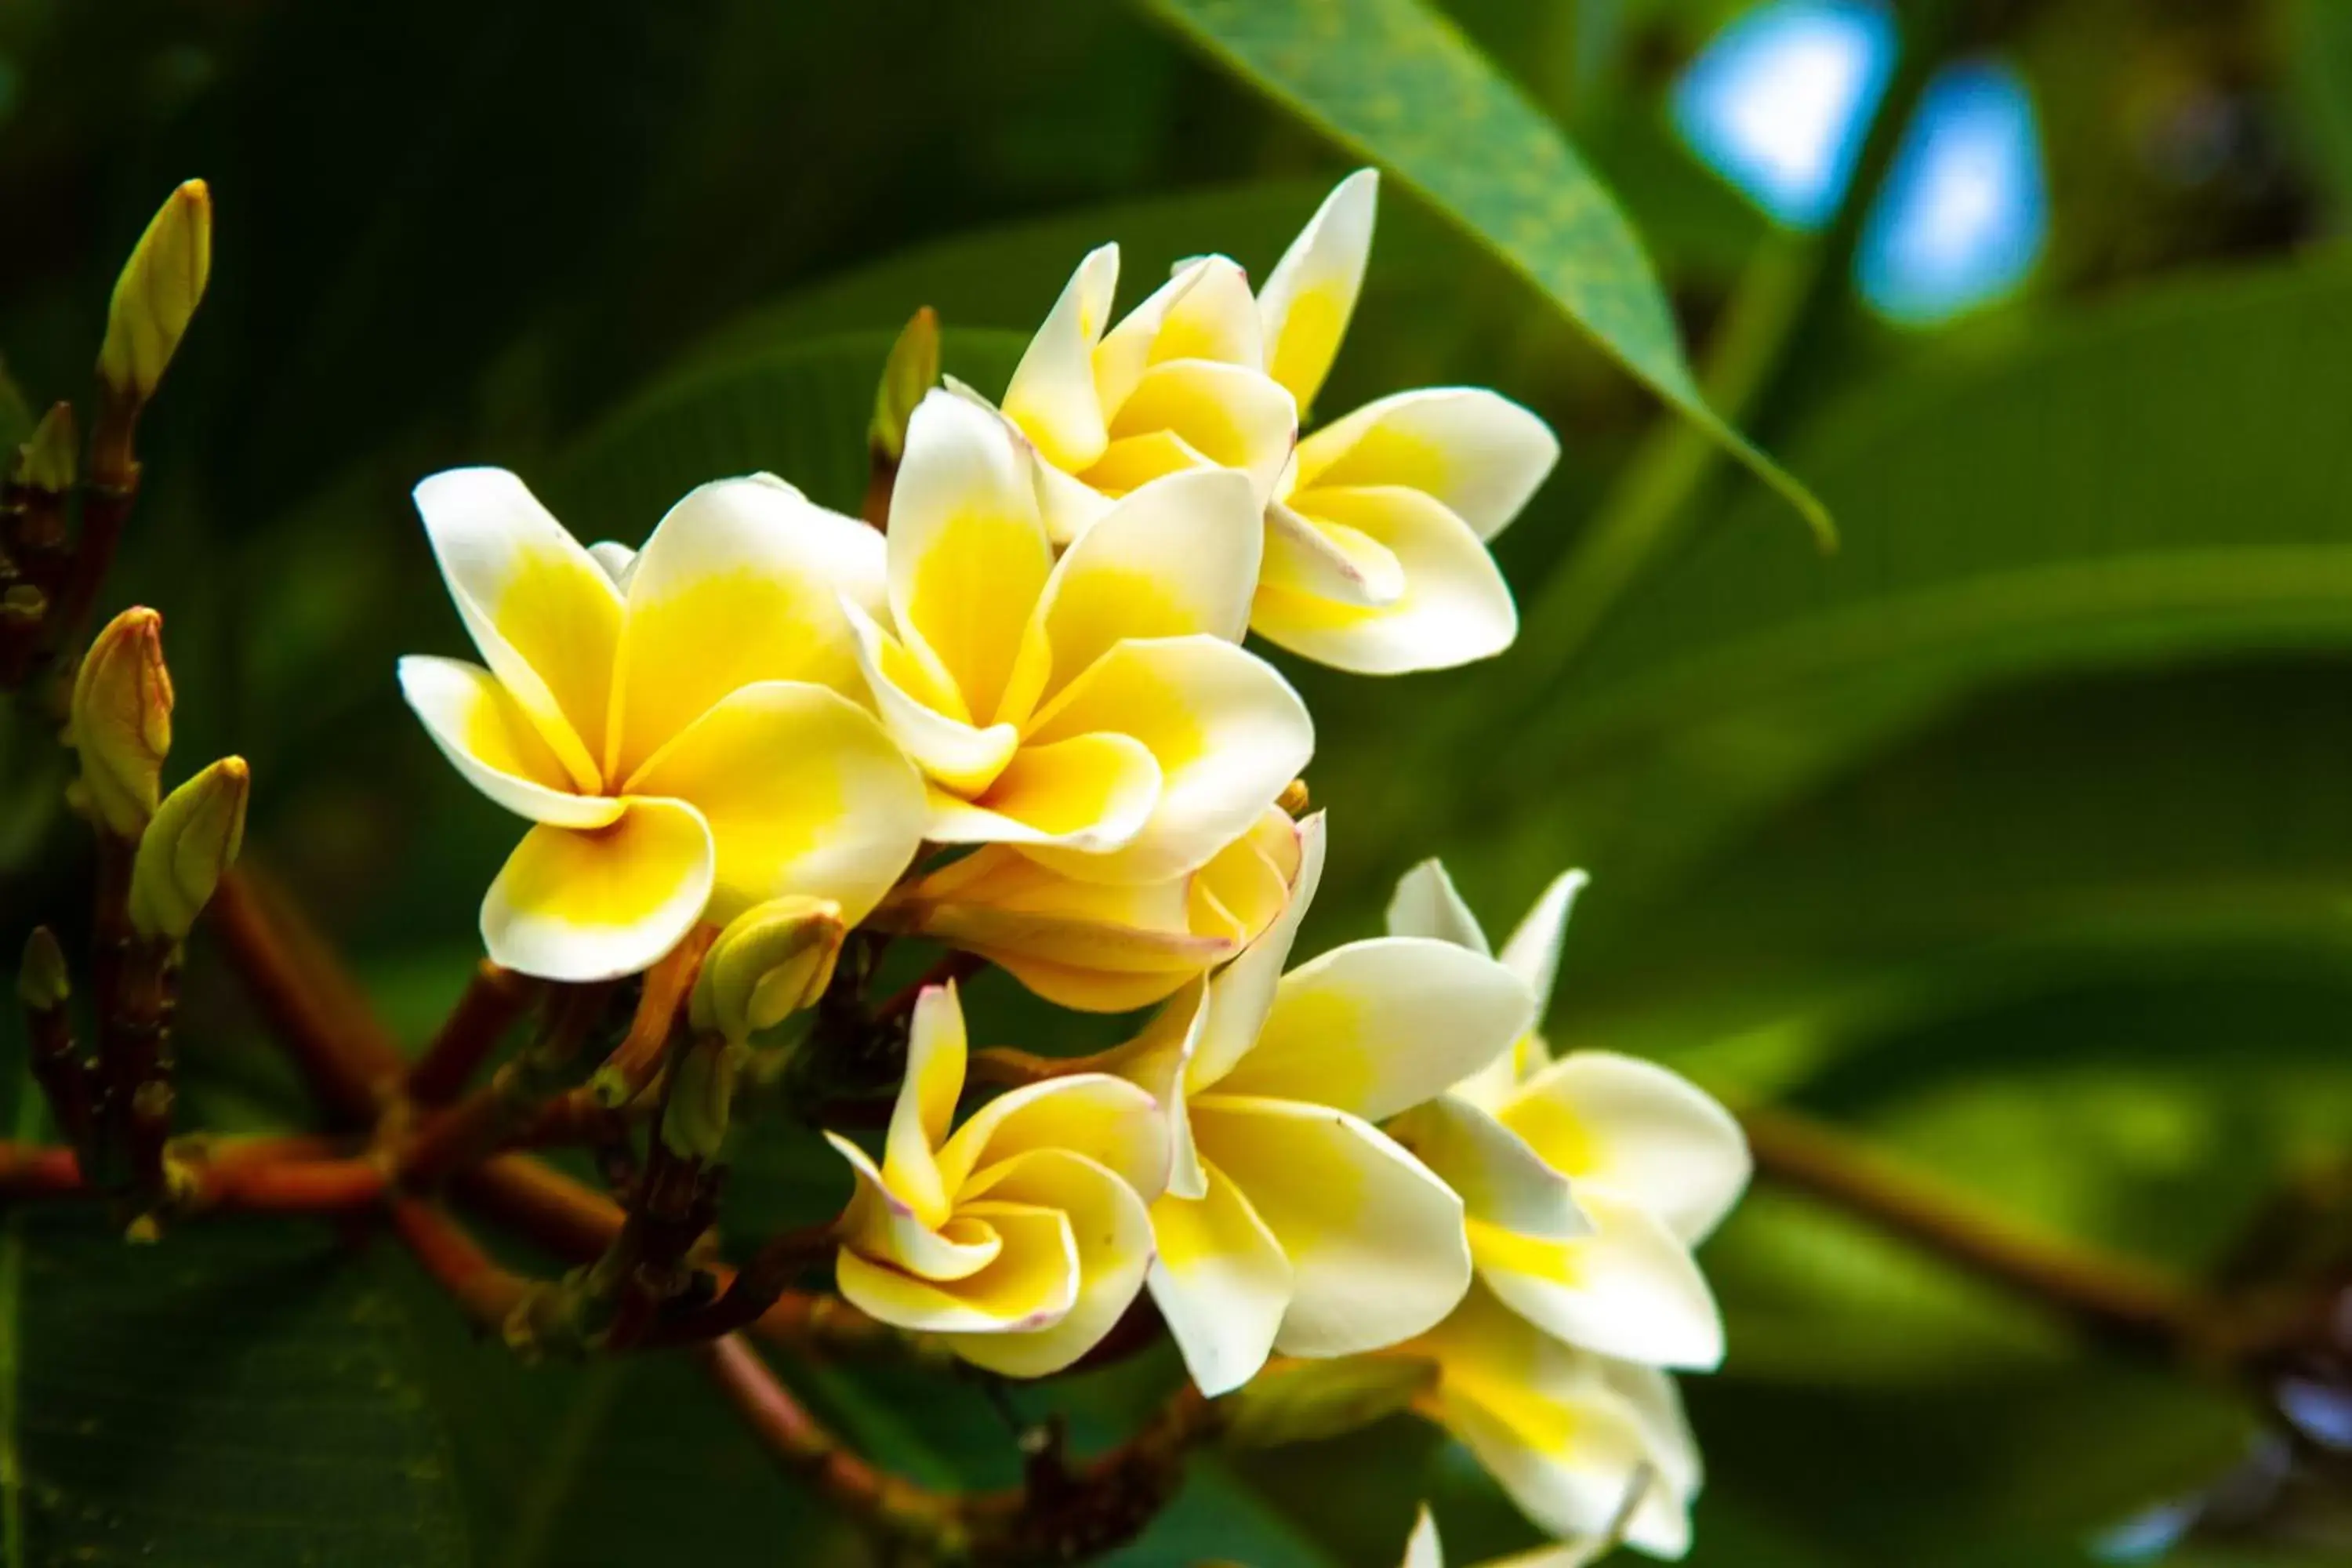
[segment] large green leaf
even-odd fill
[[[1634,589],[1558,688],[1513,692],[1500,766],[1444,777],[1486,826],[1515,812],[1559,853],[1592,857],[1612,898],[1650,900],[1763,816],[1972,693],[2071,673],[2352,646],[2352,483],[2339,461],[2336,412],[2352,394],[2352,270],[2333,265],[2177,286],[2042,332],[1988,360],[1948,363],[1903,384],[1856,395],[1824,416],[1794,447],[1843,520],[1845,547],[1827,559],[1770,528],[1717,527]],[[1423,790],[1390,788],[1364,806],[1391,841],[1446,811]],[[1328,724],[1327,767],[1358,768],[1345,722]],[[1515,670],[1508,656],[1481,675],[1507,691]]]
[[[1235,71],[1351,149],[1376,160],[1522,274],[1624,366],[1735,453],[1827,538],[1829,515],[1805,489],[1730,428],[1706,404],[1683,355],[1669,304],[1636,237],[1612,198],[1560,131],[1445,20],[1419,0],[1145,0],[1148,8]]]
[[[92,1208],[14,1214],[0,1249],[0,1468],[6,1489],[5,1561],[10,1564],[133,1563],[204,1568],[329,1563],[400,1568],[469,1562],[468,1539],[444,1429],[427,1402],[400,1310],[350,1268],[346,1247],[317,1226],[235,1221],[189,1225],[155,1247],[128,1247]]]

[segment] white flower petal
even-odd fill
[[[1279,500],[1269,503],[1265,511],[1265,537],[1261,580],[1271,586],[1308,601],[1326,600],[1343,605],[1376,609],[1397,604],[1406,591],[1406,571],[1392,551],[1354,529],[1333,523],[1310,521]]]
[[[408,656],[399,661],[398,677],[404,696],[435,742],[467,781],[499,805],[534,822],[578,828],[599,827],[616,819],[625,808],[619,799],[573,793],[568,773],[525,712],[486,669],[464,662],[427,656]]]
[[[1013,1089],[977,1110],[947,1142],[939,1158],[942,1178],[950,1190],[964,1190],[968,1184],[997,1192],[989,1175],[991,1168],[1046,1150],[1076,1154],[1118,1178],[1146,1201],[1157,1195],[1166,1183],[1170,1149],[1168,1121],[1151,1095],[1133,1081],[1104,1073],[1081,1072]]]
[[[883,599],[885,544],[871,527],[811,504],[798,490],[768,475],[706,483],[685,496],[663,519],[629,570],[625,627],[620,639],[604,767],[608,778],[623,779],[727,694],[753,682],[792,680],[863,695],[845,602],[878,612]]]
[[[1444,1568],[1444,1553],[1434,1520],[1425,1504],[1421,1510],[1409,1540],[1402,1568]]]
[[[1257,579],[1265,530],[1244,477],[1226,470],[1208,469],[1170,475],[1129,494],[1072,545],[1055,568],[1039,612],[1052,653],[1052,676],[1044,691],[1047,700],[1120,641],[1202,634],[1237,643],[1245,633]]]
[[[696,809],[674,800],[626,800],[624,812],[610,824],[586,831],[545,825],[533,827],[513,852],[487,893],[481,912],[481,931],[489,958],[506,968],[543,979],[572,983],[612,979],[644,970],[664,956],[702,916],[713,888],[715,859],[710,830]]]
[[[1239,469],[1250,475],[1255,503],[1262,507],[1270,498],[1297,443],[1297,410],[1287,392],[1255,368],[1202,360],[1182,360],[1152,365],[1112,418],[1108,433],[1114,440],[1166,430],[1221,466]],[[1087,469],[1078,469],[1079,477],[1091,479]]]
[[[1269,373],[1291,392],[1302,411],[1309,405],[1321,386],[1344,336],[1361,286],[1373,233],[1378,191],[1377,171],[1364,168],[1347,177],[1332,191],[1272,271],[1259,297]]]
[[[601,541],[587,546],[589,555],[604,569],[625,595],[626,591],[637,552],[627,545],[613,541]]]
[[[1343,487],[1405,487],[1426,493],[1462,518],[1481,540],[1490,540],[1514,519],[1556,463],[1559,446],[1547,425],[1529,410],[1488,390],[1472,388],[1437,388],[1405,392],[1378,400],[1324,427],[1299,444],[1295,491]]]
[[[1107,332],[1092,354],[1092,384],[1105,415],[1115,414],[1130,396],[1148,368],[1168,356],[1155,353],[1163,327],[1174,309],[1206,277],[1213,258],[1203,257],[1179,263],[1168,279]]]
[[[1276,644],[1308,658],[1359,674],[1390,674],[1456,667],[1500,653],[1515,639],[1518,620],[1509,587],[1483,544],[1463,521],[1426,493],[1394,486],[1314,490],[1293,496],[1290,505],[1311,521],[1352,529],[1392,553],[1404,574],[1405,591],[1391,605],[1367,606],[1315,595],[1290,583],[1264,580],[1253,613],[1252,628]]]
[[[1313,752],[1313,723],[1297,693],[1270,665],[1230,643],[1199,635],[1121,642],[1078,676],[1028,727],[1026,744],[1044,745],[1094,732],[1129,735],[1149,749],[1161,771],[1161,792],[1151,817],[1130,845],[1113,855],[1089,858],[1062,850],[1038,850],[1038,858],[1071,875],[1102,880],[1156,881],[1195,868],[1247,829],[1305,765]]]
[[[1070,1307],[1051,1325],[1022,1334],[956,1335],[953,1347],[966,1361],[1005,1376],[1037,1377],[1064,1370],[1096,1346],[1119,1321],[1144,1286],[1153,1256],[1153,1233],[1145,1201],[1111,1169],[1067,1148],[1042,1147],[1019,1155],[987,1173],[987,1199],[1059,1210],[1069,1222],[1076,1266],[1076,1290]]]
[[[1559,1059],[1530,1079],[1501,1109],[1500,1117],[1550,1163],[1581,1184],[1606,1189],[1651,1211],[1688,1245],[1709,1235],[1743,1193],[1753,1165],[1738,1120],[1696,1085],[1658,1064],[1604,1051],[1579,1051]]]
[[[959,1222],[940,1205],[931,1205],[937,1223],[926,1219],[908,1197],[892,1190],[881,1171],[863,1151],[837,1132],[824,1131],[826,1141],[851,1166],[857,1184],[851,1203],[842,1217],[841,1228],[845,1243],[871,1259],[934,1283],[949,1283],[966,1279],[997,1259],[1003,1241],[992,1229],[966,1221]]]
[[[1196,1200],[1165,1194],[1150,1207],[1158,1254],[1150,1274],[1150,1289],[1197,1386],[1213,1397],[1244,1384],[1266,1362],[1291,1297],[1294,1272],[1277,1239],[1233,1182],[1212,1166],[1204,1168],[1203,1194]]]
[[[722,921],[766,900],[794,894],[833,900],[850,924],[863,919],[905,871],[922,838],[929,810],[920,778],[871,713],[829,689],[784,680],[740,686],[708,710],[645,763],[628,784],[631,793],[687,800],[708,823],[718,857],[712,917]]]
[[[501,468],[474,468],[438,472],[416,485],[413,495],[453,599],[487,666],[531,719],[581,791],[597,794],[613,661],[622,623],[621,596],[604,571],[514,475]]]
[[[1300,923],[1319,885],[1326,855],[1324,816],[1318,812],[1300,822],[1300,863],[1290,902],[1250,947],[1208,983],[1205,1016],[1201,1021],[1184,1079],[1189,1091],[1198,1093],[1218,1083],[1254,1046],[1270,1012]]]
[[[1018,843],[1033,855],[1105,856],[1129,845],[1151,821],[1164,793],[1161,768],[1146,744],[1128,735],[1097,731],[1020,748],[986,789],[971,799],[933,793],[926,836],[939,843]]]
[[[843,1297],[866,1314],[901,1328],[930,1332],[995,1334],[1033,1332],[1059,1321],[1078,1300],[1080,1275],[1076,1246],[1068,1216],[1059,1211],[1017,1205],[980,1203],[969,1206],[957,1216],[986,1226],[999,1237],[1000,1251],[987,1266],[958,1280],[936,1282],[920,1279],[844,1247],[836,1258],[836,1284]]]
[[[1192,1100],[1193,1132],[1204,1161],[1232,1181],[1278,1240],[1294,1271],[1292,1298],[1275,1342],[1285,1354],[1340,1356],[1383,1348],[1428,1330],[1458,1303],[1472,1277],[1461,1200],[1430,1172],[1373,1126],[1344,1112],[1286,1100],[1244,1098],[1219,1093]]]
[[[1493,1116],[1456,1095],[1443,1095],[1389,1121],[1386,1130],[1463,1198],[1469,1221],[1541,1239],[1563,1240],[1591,1234],[1592,1225],[1575,1201],[1570,1183]]]
[[[1440,860],[1433,858],[1417,864],[1401,880],[1386,910],[1386,931],[1392,936],[1423,937],[1448,942],[1483,955],[1491,955],[1491,947],[1475,914],[1469,910]]]
[[[1503,947],[1502,961],[1524,980],[1536,1002],[1538,1025],[1549,1011],[1568,921],[1575,901],[1590,879],[1583,871],[1572,870],[1561,873],[1546,889]]]
[[[1481,1279],[1500,1300],[1549,1334],[1597,1352],[1656,1366],[1708,1371],[1721,1363],[1724,1348],[1722,1322],[1711,1292],[1685,1247],[1655,1216],[1613,1194],[1580,1186],[1577,1202],[1595,1227],[1588,1237],[1566,1241],[1536,1240],[1475,1222],[1470,1226],[1472,1253]]]
[[[1098,456],[1105,440],[1103,406],[1096,389],[1092,357],[1106,327],[1117,285],[1119,258],[1117,245],[1101,246],[1084,258],[1024,353],[1007,387],[1002,405],[1006,414],[1021,426],[1048,463],[1069,471],[1084,467]]]
[[[1218,1083],[1218,1091],[1331,1106],[1376,1121],[1431,1100],[1509,1047],[1527,1027],[1533,1005],[1522,983],[1500,963],[1464,948],[1425,938],[1392,937],[1350,942],[1284,974],[1257,1042]]]
[[[847,605],[848,617],[855,631],[859,665],[877,709],[894,740],[928,775],[951,790],[977,793],[994,780],[1021,744],[1018,728],[1009,722],[977,728],[962,718],[963,700],[946,678],[929,668],[919,652],[899,643],[862,611]]]

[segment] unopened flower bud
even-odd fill
[[[128,911],[134,929],[143,937],[184,940],[240,849],[249,792],[249,773],[244,759],[233,756],[215,763],[164,797],[140,839],[133,868]]]
[[[36,926],[26,943],[17,977],[17,997],[27,1011],[36,1014],[53,1013],[65,1005],[70,994],[69,970],[61,948],[53,931],[47,926]]]
[[[665,1146],[683,1159],[715,1161],[721,1150],[729,1127],[733,1096],[741,1064],[742,1048],[732,1044],[704,1041],[684,1051],[673,1064],[674,1080],[667,1094],[660,1131]]]
[[[207,284],[211,248],[211,210],[207,187],[199,179],[179,185],[151,222],[120,276],[111,300],[108,329],[97,368],[101,382],[114,395],[142,403],[151,396],[173,355]]]
[[[908,424],[917,405],[940,380],[940,342],[938,314],[929,305],[916,311],[893,344],[881,377],[869,433],[869,446],[876,452],[895,464],[902,455]]]
[[[758,905],[727,924],[705,958],[690,1004],[689,1021],[698,1031],[716,1032],[730,1041],[740,1041],[815,1002],[828,985],[846,932],[838,904],[826,900],[794,895]]]
[[[1238,1447],[1270,1447],[1331,1437],[1358,1429],[1406,1408],[1435,1385],[1439,1371],[1434,1362],[1411,1355],[1389,1354],[1317,1361],[1276,1361],[1224,1402],[1232,1408],[1229,1439]]]
[[[138,837],[158,807],[161,769],[170,748],[173,693],[161,647],[161,616],[152,609],[136,606],[121,614],[100,633],[80,665],[71,696],[69,734],[79,754],[86,801],[94,817],[108,831],[124,839]]]
[[[8,476],[12,485],[54,496],[64,494],[73,487],[78,474],[79,434],[73,409],[69,403],[58,402],[48,410],[25,441],[18,447]]]

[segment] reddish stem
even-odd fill
[[[509,1030],[527,1012],[542,989],[540,983],[483,960],[434,1039],[408,1072],[406,1087],[409,1099],[421,1105],[440,1105],[456,1098],[472,1079]]]
[[[77,1156],[71,1149],[0,1142],[0,1201],[23,1198],[50,1198],[89,1195]]]
[[[282,901],[257,872],[239,865],[225,877],[207,908],[208,921],[268,1025],[287,1047],[319,1100],[340,1126],[371,1128],[407,1069],[397,1042],[375,1020],[358,990],[314,936],[278,911]]]
[[[428,1202],[409,1198],[394,1198],[389,1209],[394,1228],[427,1274],[457,1300],[479,1325],[493,1332],[503,1332],[510,1318],[529,1296],[532,1283],[498,1266],[463,1226]]]

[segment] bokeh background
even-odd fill
[[[1368,933],[1396,876],[1438,853],[1497,930],[1561,867],[1589,868],[1550,1026],[1556,1042],[1654,1053],[1738,1105],[1790,1106],[2054,1234],[2192,1276],[2342,1266],[2352,1224],[2352,8],[2322,1],[1447,0],[1464,35],[1563,128],[1638,230],[1714,402],[1829,504],[1844,542],[1824,556],[1784,502],[1675,416],[1475,237],[1391,182],[1366,292],[1326,407],[1413,384],[1491,384],[1544,413],[1564,442],[1559,471],[1497,547],[1527,616],[1521,645],[1487,667],[1385,682],[1288,666],[1317,710],[1334,858],[1308,946]],[[171,185],[201,174],[219,214],[212,292],[143,431],[148,485],[109,599],[164,612],[184,759],[242,752],[257,776],[249,852],[315,907],[409,1039],[421,1038],[469,970],[475,908],[515,828],[446,769],[397,700],[394,656],[462,645],[405,495],[426,471],[477,461],[518,468],[583,536],[637,540],[691,482],[764,467],[854,510],[875,373],[915,306],[942,311],[950,367],[992,391],[1084,250],[1121,240],[1130,300],[1173,259],[1215,248],[1264,269],[1354,156],[1137,5],[931,3],[8,0],[0,33],[0,439],[86,384],[114,268]],[[551,1563],[862,1560],[676,1366],[520,1369],[466,1339],[401,1272],[220,1230],[131,1261],[112,1247],[12,1245],[0,1283],[11,1562]],[[2141,1365],[1833,1208],[1765,1184],[1706,1256],[1730,1321],[1730,1364],[1689,1390],[1711,1471],[1693,1563],[1751,1568],[2352,1561],[2341,1451],[2352,1417],[2323,1390],[2294,1445],[2277,1414],[2185,1372]],[[1462,1562],[1526,1537],[1463,1458],[1405,1419],[1343,1441],[1202,1472],[1129,1563],[1373,1564],[1394,1561],[1416,1499],[1434,1495]],[[50,737],[19,715],[0,725],[0,938],[81,908],[85,875]],[[976,1395],[825,1371],[812,1392],[866,1446],[921,1479],[1003,1478],[1013,1451]],[[218,1127],[270,1126],[291,1113],[247,1020],[198,966],[183,1029],[195,1111]],[[1108,1431],[1162,1363],[1020,1397]],[[745,1225],[798,1204],[791,1153],[743,1178]]]

